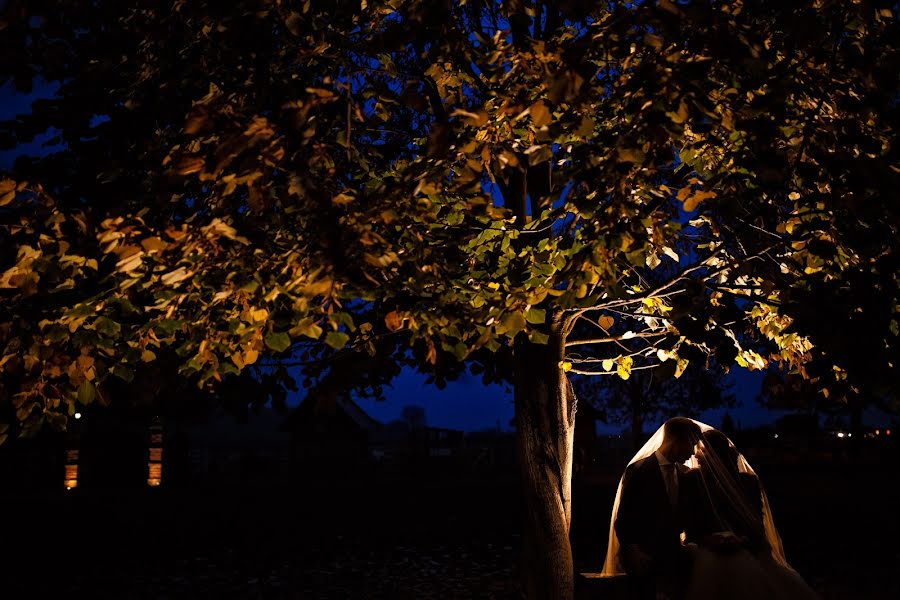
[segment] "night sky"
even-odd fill
[[[419,405],[425,409],[427,423],[432,426],[460,429],[469,431],[499,428],[506,431],[510,431],[513,417],[513,397],[511,389],[507,390],[498,385],[483,386],[479,377],[468,375],[458,381],[449,383],[443,391],[425,383],[426,376],[406,370],[394,382],[392,388],[385,390],[386,401],[366,399],[358,400],[359,405],[378,421],[387,422],[399,418],[403,407],[409,405]],[[726,379],[731,383],[737,404],[731,409],[719,409],[692,416],[708,424],[718,426],[726,410],[731,414],[733,419],[744,428],[771,423],[783,413],[779,411],[769,411],[755,402],[761,383],[761,374],[734,369]],[[617,433],[628,426],[601,426],[598,430],[603,433]],[[655,428],[656,424],[647,423],[647,428]]]

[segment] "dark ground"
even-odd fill
[[[507,477],[481,477],[310,483],[307,488],[99,491],[78,490],[67,494],[2,496],[4,558],[0,560],[4,599],[54,597],[129,598],[516,598],[515,567],[519,541],[515,482]],[[794,467],[791,471],[772,468],[761,472],[790,563],[826,598],[900,598],[900,496],[896,469],[831,470]],[[578,570],[597,571],[602,563],[613,492],[612,481],[578,484],[573,503],[573,540]]]

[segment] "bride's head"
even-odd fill
[[[664,436],[659,451],[670,461],[680,463],[687,461],[694,453],[694,449],[701,436],[701,429],[695,422],[688,418],[682,417],[675,417],[667,421],[664,425]]]
[[[739,453],[734,447],[726,435],[719,431],[711,428],[703,433],[697,456],[701,468],[721,467],[725,468],[728,472],[736,472],[738,468]]]

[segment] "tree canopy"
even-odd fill
[[[761,369],[775,363],[815,383],[821,394],[895,396],[898,307],[897,230],[897,17],[890,2],[531,2],[424,2],[420,0],[173,2],[10,2],[0,24],[0,78],[27,92],[35,79],[60,83],[54,97],[34,102],[30,113],[0,125],[2,146],[12,149],[53,128],[60,151],[20,159],[0,183],[0,395],[6,417],[32,432],[48,421],[61,428],[77,406],[102,398],[109,378],[126,380],[163,358],[201,386],[227,380],[268,356],[302,362],[324,377],[322,365],[354,356],[355,383],[376,386],[399,360],[448,378],[467,360],[495,372],[517,338],[541,345],[558,329],[568,349],[559,369],[622,378],[647,368],[677,378],[689,362]]]

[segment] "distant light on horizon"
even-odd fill
[[[80,412],[76,412],[74,415],[74,418],[77,420],[82,418],[82,414]]]

